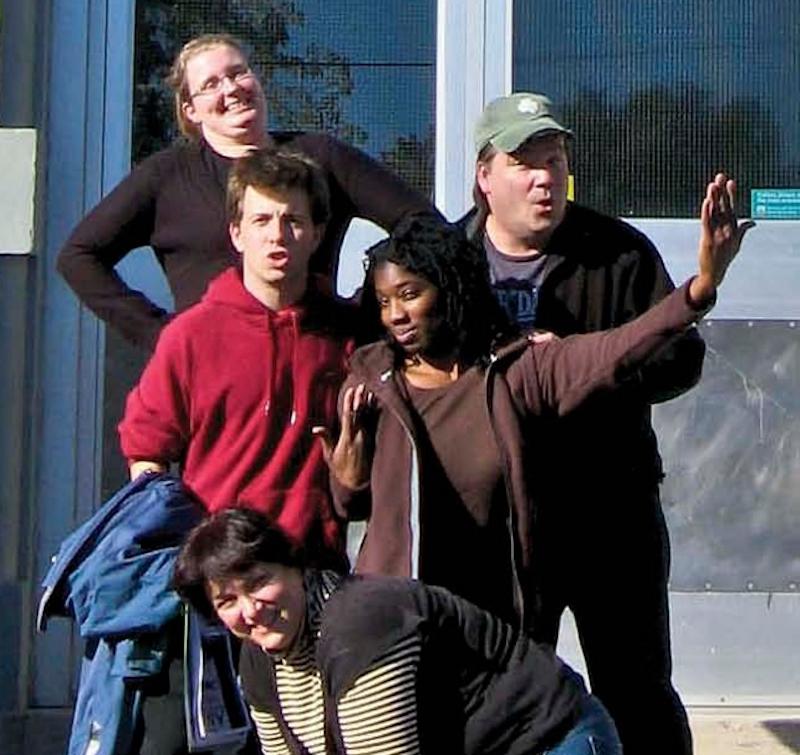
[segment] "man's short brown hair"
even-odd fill
[[[477,178],[477,170],[480,165],[488,165],[491,161],[498,151],[490,142],[484,146],[479,153],[476,160],[476,175],[473,186],[473,198],[477,211],[479,217],[478,222],[481,226],[485,223],[486,219],[490,213],[489,205],[483,192],[479,185]]]
[[[294,190],[299,190],[308,196],[312,222],[316,225],[323,225],[330,217],[330,202],[328,185],[322,170],[313,160],[299,153],[267,148],[254,151],[235,161],[228,179],[226,207],[229,222],[237,226],[241,222],[243,199],[247,187],[266,192],[284,193]]]

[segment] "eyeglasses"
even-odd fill
[[[213,76],[207,79],[196,92],[190,93],[189,99],[199,96],[216,95],[221,92],[225,81],[227,80],[232,84],[239,84],[252,78],[254,75],[253,71],[247,66],[241,66],[230,70],[221,76]]]

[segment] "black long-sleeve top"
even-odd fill
[[[151,350],[170,315],[140,292],[130,288],[115,271],[116,264],[132,250],[150,244],[167,277],[178,312],[199,301],[210,280],[236,260],[225,217],[225,195],[228,172],[233,160],[217,154],[206,142],[190,143],[181,141],[145,159],[79,223],[59,253],[56,267],[81,300],[99,317],[118,330],[127,340]],[[335,274],[341,244],[351,218],[359,217],[371,220],[389,231],[407,214],[433,211],[431,204],[396,175],[356,148],[321,133],[280,132],[270,134],[278,146],[304,153],[316,161],[327,175],[331,198],[331,215],[323,240],[312,261],[312,270],[331,277]]]

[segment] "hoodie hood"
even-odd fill
[[[203,296],[203,302],[209,305],[216,306],[221,305],[235,310],[240,314],[262,318],[266,315],[268,317],[279,317],[284,316],[293,311],[297,312],[301,305],[302,300],[296,304],[277,310],[272,310],[261,302],[246,289],[243,282],[241,267],[237,265],[229,268],[212,280],[206,292]]]
[[[275,324],[293,320],[302,325],[304,329],[334,337],[351,338],[356,331],[356,322],[357,309],[355,305],[334,295],[326,278],[319,275],[310,274],[307,289],[301,300],[293,304],[274,311],[253,296],[244,286],[241,267],[237,265],[226,270],[211,281],[202,301],[209,306],[224,306],[247,318],[256,318],[259,327],[263,327],[264,318]]]

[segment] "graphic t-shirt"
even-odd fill
[[[491,241],[488,234],[484,234],[484,247],[489,267],[492,287],[499,302],[511,320],[524,331],[534,329],[538,299],[538,291],[543,279],[546,255],[537,252],[522,256],[512,256],[504,254],[497,249]]]

